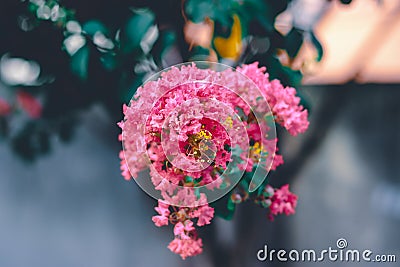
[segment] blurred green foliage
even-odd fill
[[[143,80],[151,74],[164,68],[171,64],[188,61],[198,55],[211,56],[214,47],[191,46],[185,38],[184,31],[185,24],[189,21],[200,23],[208,19],[214,23],[212,38],[229,36],[232,28],[233,16],[237,15],[240,20],[243,46],[243,50],[236,61],[227,61],[217,53],[218,60],[233,65],[257,61],[266,66],[272,78],[280,78],[285,85],[298,86],[302,77],[301,72],[281,63],[277,56],[277,50],[285,50],[290,58],[295,58],[305,39],[305,33],[295,27],[286,35],[281,34],[274,26],[275,18],[289,6],[291,0],[185,0],[132,1],[124,0],[113,2],[108,1],[46,0],[34,0],[28,1],[6,0],[2,5],[0,13],[0,31],[2,35],[0,46],[0,55],[34,60],[40,64],[41,72],[37,84],[31,85],[21,84],[7,85],[8,90],[5,97],[11,103],[18,90],[25,91],[42,100],[43,109],[42,116],[37,119],[26,118],[18,123],[17,130],[10,129],[17,112],[0,117],[0,134],[3,139],[8,140],[16,152],[25,159],[34,160],[37,156],[48,153],[51,148],[51,136],[56,136],[65,141],[70,140],[79,120],[80,112],[95,104],[103,105],[115,121],[121,120],[121,103],[127,103]],[[318,52],[317,61],[322,58],[322,47],[312,32],[311,39]]]

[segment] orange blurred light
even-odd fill
[[[384,0],[381,4],[377,1],[371,0],[354,0],[350,5],[342,5],[337,1],[333,1],[331,6],[324,16],[315,27],[315,32],[324,47],[324,56],[322,60],[319,64],[317,70],[310,75],[305,74],[303,81],[304,84],[339,84],[354,80],[361,82],[400,83],[400,10],[399,1],[395,0]]]

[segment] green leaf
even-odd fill
[[[185,9],[186,13],[193,22],[196,23],[203,22],[206,17],[213,18],[214,18],[215,14],[215,5],[212,1],[194,0],[188,0],[185,6]]]
[[[267,56],[261,57],[257,57],[257,55],[254,59],[254,60],[259,61],[261,65],[269,66],[269,70],[270,78],[273,79],[279,79],[284,86],[291,86],[295,87],[300,85],[301,83],[302,77],[303,77],[301,72],[282,65],[279,60],[275,57],[265,57]]]
[[[33,13],[36,14],[38,7],[39,6],[30,2],[28,5],[28,10]]]
[[[259,196],[263,194],[265,187],[264,183],[265,184],[264,182],[257,190],[257,195]]]
[[[222,218],[226,220],[231,220],[233,217],[235,212],[236,206],[237,205],[233,203],[231,199],[231,194],[229,193],[222,198],[210,204],[215,210],[215,215]]]
[[[221,23],[222,26],[226,27],[231,28],[232,22],[232,16],[235,12],[235,8],[237,5],[237,1],[231,0],[218,0],[214,1],[194,0],[187,0],[185,7],[185,11],[191,21],[192,20],[195,24],[204,21],[208,17],[217,22]]]
[[[82,25],[82,29],[84,32],[91,36],[94,36],[96,32],[100,32],[104,34],[108,34],[108,30],[105,26],[104,24],[99,21],[95,20],[91,20]]]
[[[247,191],[249,187],[249,181],[247,180],[251,179],[251,176],[247,175],[246,176],[247,172],[244,177],[240,182],[241,187],[245,190]]]
[[[282,75],[280,79],[284,85],[299,86],[303,77],[302,73],[298,70],[294,70],[288,67],[284,66],[282,66]]]
[[[73,73],[77,75],[80,79],[85,80],[87,79],[88,75],[88,65],[90,52],[89,47],[85,45],[76,52],[71,58],[71,69]]]
[[[172,31],[161,31],[160,36],[156,42],[152,49],[151,54],[154,55],[154,58],[159,64],[161,66],[162,59],[168,51],[176,41],[176,34]]]
[[[226,220],[232,220],[235,212],[234,210],[230,211],[229,210],[223,213],[220,213],[216,212],[216,216],[218,216]]]
[[[222,211],[217,212],[217,216],[218,216],[226,220],[231,220],[233,218],[236,208],[236,204],[232,202],[230,195],[229,193],[227,196],[228,197],[227,206],[226,205],[227,209],[226,210],[222,212]]]
[[[234,211],[236,207],[236,204],[232,202],[234,201],[231,200],[230,194],[228,197],[227,205],[227,209],[231,211]]]
[[[202,46],[197,46],[193,48],[190,54],[190,60],[193,61],[200,60],[198,61],[207,60],[209,57],[210,53],[209,49],[201,47]]]
[[[317,51],[317,59],[316,59],[318,62],[321,61],[321,60],[323,56],[323,48],[321,44],[312,31],[310,34],[312,44],[313,44]]]
[[[274,28],[275,19],[278,14],[282,12],[287,8],[288,2],[287,0],[278,0],[280,1],[272,0],[266,0],[262,2],[264,2],[265,8],[259,4],[256,5],[253,3],[257,8],[258,5],[258,7],[257,11],[253,11],[252,16],[258,20],[259,22],[267,31],[272,32]],[[257,2],[256,0],[254,1],[250,1],[253,2]]]
[[[242,5],[241,7],[245,9],[250,16],[256,14],[265,13],[268,8],[268,7],[264,1],[256,0],[244,0]]]
[[[214,36],[218,36],[222,37],[227,38],[230,36],[233,23],[233,17],[229,17],[231,18],[227,18],[227,22],[225,22],[229,25],[225,25],[218,21],[217,20],[214,24]]]
[[[105,53],[101,55],[100,60],[102,63],[105,69],[110,71],[115,69],[117,65],[117,61],[115,55],[114,55],[111,53]]]
[[[150,26],[154,24],[155,17],[153,13],[147,9],[137,9],[133,10],[133,14],[134,13],[125,26],[121,31],[121,48],[124,53],[129,53],[140,50],[140,43],[142,39],[148,30]]]

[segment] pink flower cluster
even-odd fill
[[[309,126],[308,117],[308,111],[304,109],[304,107],[300,105],[300,98],[296,96],[296,89],[289,87],[283,87],[279,80],[275,80],[269,81],[269,74],[265,73],[266,69],[265,67],[258,68],[258,62],[256,62],[251,64],[238,67],[238,71],[239,71],[246,75],[257,84],[270,106],[275,116],[276,121],[288,130],[290,134],[295,135],[305,132]]]
[[[189,256],[194,256],[200,254],[202,251],[202,239],[198,237],[196,230],[194,226],[193,220],[197,220],[197,226],[203,226],[209,224],[214,216],[214,209],[206,204],[205,205],[193,208],[183,207],[174,207],[159,200],[158,205],[155,209],[159,215],[153,216],[152,220],[158,227],[166,225],[169,223],[174,224],[174,240],[170,242],[168,248],[173,252],[180,255],[184,259]]]
[[[159,227],[170,224],[174,226],[174,239],[167,248],[184,258],[202,253],[202,240],[198,236],[195,226],[199,227],[209,224],[214,216],[214,209],[208,205],[207,195],[197,189],[205,187],[209,190],[218,190],[232,182],[224,174],[230,164],[236,164],[237,169],[249,173],[260,167],[275,170],[283,161],[283,157],[277,154],[277,138],[271,133],[267,118],[277,121],[293,135],[304,132],[308,128],[307,111],[299,104],[300,99],[295,96],[296,90],[288,87],[284,88],[277,80],[270,81],[264,68],[258,68],[258,62],[234,70],[229,69],[219,72],[209,69],[200,69],[194,64],[178,68],[174,67],[163,73],[159,79],[148,82],[138,89],[129,106],[124,105],[123,110],[125,117],[119,125],[123,131],[119,138],[125,149],[120,153],[122,174],[125,179],[137,178],[142,171],[148,169],[154,188],[159,191],[162,198],[155,209],[158,214],[151,219]],[[289,192],[287,188],[281,187],[269,198],[271,215],[282,213],[289,214],[294,213],[297,197]]]
[[[289,191],[289,185],[287,184],[278,189],[275,189],[273,194],[271,198],[270,197],[271,202],[270,207],[270,213],[269,217],[272,221],[273,220],[273,216],[284,213],[286,215],[290,215],[295,213],[295,209],[297,205],[297,203],[298,197],[294,194]]]

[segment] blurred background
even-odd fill
[[[400,104],[400,2],[396,0],[244,0],[212,1],[192,0],[142,1],[126,0],[113,3],[106,1],[4,0],[0,12],[0,267],[39,266],[200,266],[296,266],[300,263],[258,262],[256,254],[265,244],[274,249],[323,249],[336,246],[337,238],[345,238],[352,249],[370,249],[376,254],[394,254],[400,257]],[[116,123],[122,119],[122,103],[127,103],[141,83],[152,74],[171,65],[192,60],[211,60],[234,66],[255,61],[267,67],[271,77],[281,79],[283,83],[297,88],[303,104],[310,112],[310,128],[306,133],[294,138],[279,130],[280,148],[286,163],[270,174],[270,181],[276,186],[288,183],[299,198],[297,213],[291,217],[281,216],[272,223],[267,220],[266,211],[249,203],[240,205],[231,222],[216,217],[214,223],[200,232],[205,244],[203,254],[183,261],[166,247],[172,238],[171,228],[156,228],[151,220],[155,201],[142,192],[134,182],[126,182],[120,174],[118,153],[121,149]],[[350,266],[363,264],[325,261],[306,265]],[[369,263],[370,266],[398,266],[398,263]]]

